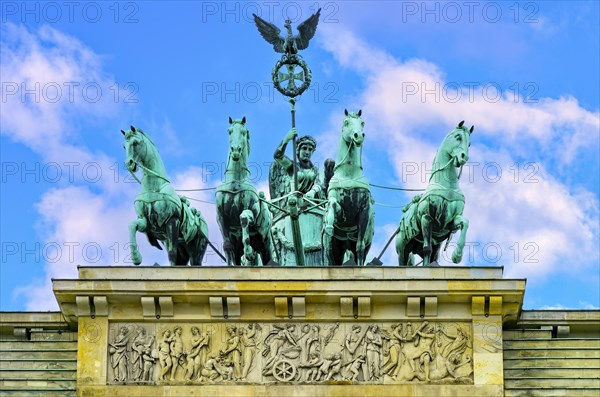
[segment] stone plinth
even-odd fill
[[[80,396],[218,396],[339,396],[466,396],[503,396],[502,325],[518,319],[526,281],[502,278],[502,268],[468,267],[393,268],[389,267],[310,268],[144,267],[80,267],[77,280],[53,280],[55,293],[63,313],[68,320],[79,323],[77,389]]]

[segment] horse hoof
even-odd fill
[[[458,264],[462,259],[462,251],[461,251],[455,250],[452,255],[452,259],[453,263]]]
[[[139,266],[142,262],[142,256],[139,254],[132,254],[132,261],[134,265]]]

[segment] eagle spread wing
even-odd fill
[[[268,42],[272,44],[275,51],[280,53],[284,53],[284,38],[280,36],[281,31],[273,24],[261,18],[255,14],[253,14],[254,20],[257,27],[262,37]]]
[[[297,49],[302,50],[307,48],[310,40],[311,40],[315,33],[319,19],[321,9],[319,8],[316,13],[300,24],[297,29],[301,33],[295,37],[296,41]],[[263,33],[263,37],[265,37]]]

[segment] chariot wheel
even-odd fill
[[[290,361],[286,359],[282,359],[274,364],[272,372],[273,376],[279,381],[288,382],[292,381],[296,377],[297,370],[296,366]]]

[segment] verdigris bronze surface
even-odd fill
[[[461,230],[460,236],[455,250],[452,255],[453,262],[458,264],[461,260],[469,221],[462,215],[465,202],[464,195],[459,186],[459,180],[460,174],[456,171],[467,162],[471,138],[474,127],[467,129],[462,120],[455,129],[446,135],[433,161],[433,172],[429,180],[429,185],[423,194],[415,196],[410,203],[403,208],[403,212],[396,241],[396,250],[400,266],[414,266],[413,253],[420,255],[423,259],[423,265],[428,265],[432,262],[437,260],[441,244],[448,239],[454,231]]]
[[[295,154],[293,160],[285,155],[285,150],[289,142],[297,137],[297,128],[292,128],[277,148],[274,154],[275,161],[270,168],[269,179],[273,217],[273,234],[275,250],[280,264],[284,266],[296,265],[305,266],[323,266],[322,243],[322,225],[326,201],[326,184],[320,181],[319,170],[311,159],[318,142],[311,136],[304,136],[297,139]]]
[[[276,64],[272,72],[272,77],[275,88],[282,94],[293,98],[301,94],[309,87],[311,80],[311,70],[298,53],[298,50],[302,50],[307,48],[309,43],[316,31],[320,14],[320,8],[318,11],[298,26],[299,35],[293,35],[291,25],[291,20],[286,20],[284,25],[287,31],[287,37],[280,36],[281,30],[271,23],[253,14],[256,25],[262,37],[268,42],[273,45],[274,50],[279,53],[283,53],[282,57]],[[299,87],[296,84],[296,79],[302,83]],[[297,72],[295,68],[300,68]]]
[[[325,255],[329,265],[341,266],[347,249],[353,253],[357,265],[363,266],[371,245],[374,231],[374,209],[368,181],[363,174],[362,159],[362,146],[365,136],[363,131],[364,123],[361,117],[362,111],[352,112],[345,110],[345,114],[333,176],[329,182],[327,213],[324,222],[324,231],[323,236]]]
[[[246,119],[234,120],[230,116],[228,129],[229,141],[229,151],[224,180],[216,189],[217,220],[224,239],[224,248],[228,265],[245,265],[254,266],[258,264],[257,254],[261,256],[262,264],[267,265],[271,260],[271,217],[265,202],[261,200],[256,188],[250,183],[250,172],[248,168],[248,158],[250,151],[250,134],[246,126]]]
[[[208,227],[200,212],[191,206],[185,197],[181,197],[176,193],[169,180],[162,160],[154,143],[144,131],[131,126],[129,131],[121,131],[125,138],[124,146],[126,153],[126,159],[125,164],[127,168],[141,185],[141,190],[135,200],[135,209],[138,218],[131,223],[129,228],[132,260],[135,265],[141,264],[142,257],[138,249],[136,238],[136,232],[145,232],[151,245],[163,250],[158,241],[162,241],[166,248],[171,265],[183,266],[189,262],[194,266],[201,266],[208,242]],[[139,166],[143,175],[141,181],[134,175]]]
[[[311,39],[314,35],[317,27],[321,9],[318,9],[316,13],[312,15],[298,26],[299,35],[293,35],[290,18],[286,20],[284,26],[287,31],[287,36],[283,37],[280,35],[281,30],[271,23],[254,14],[253,15],[255,23],[262,37],[268,42],[273,45],[274,50],[279,53],[283,53],[287,55],[297,54],[298,50],[302,50],[307,48]]]

